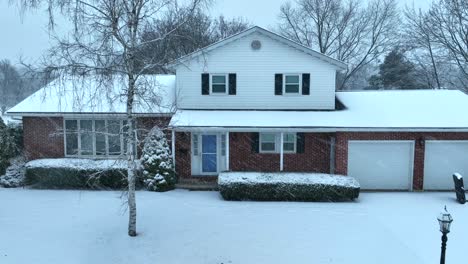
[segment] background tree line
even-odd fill
[[[275,32],[329,56],[348,63],[348,70],[340,73],[337,78],[337,90],[387,89],[430,89],[453,88],[468,90],[468,1],[460,0],[434,0],[427,10],[421,10],[410,7],[400,8],[395,0],[371,0],[367,2],[356,0],[297,0],[283,4],[280,9],[276,28],[271,28]],[[136,53],[138,64],[146,73],[171,73],[165,66],[171,61],[253,26],[246,19],[241,17],[230,19],[209,16],[203,8],[191,9],[174,5],[159,16],[146,24],[140,37],[143,44]],[[11,107],[46,83],[41,76],[29,73],[4,60],[0,62],[0,106],[4,109]]]

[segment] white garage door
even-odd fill
[[[425,144],[424,178],[424,190],[452,190],[454,187],[452,176],[453,172],[458,172],[465,177],[468,177],[468,141],[426,141]],[[465,187],[467,183],[465,179]]]
[[[412,186],[413,163],[414,157],[414,141],[349,141],[348,146],[348,175],[356,178],[360,183],[362,189],[377,190],[411,190]]]

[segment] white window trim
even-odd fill
[[[229,86],[229,75],[225,73],[212,73],[214,74],[210,74],[209,87],[210,85],[210,95],[228,95],[228,91],[229,89],[228,84]],[[226,79],[225,86],[225,92],[223,93],[217,92],[213,92],[213,84],[212,79],[213,81],[213,76],[225,76],[225,81]]]
[[[292,142],[288,142],[283,139],[283,152],[286,153],[297,153],[297,133],[284,133],[283,135],[285,136],[289,134],[293,134],[294,136],[294,141]],[[284,148],[284,143],[293,143],[294,145],[294,149],[293,151],[289,151]]]
[[[82,158],[105,159],[119,159],[125,156],[124,150],[126,147],[122,144],[126,144],[125,139],[124,133],[122,133],[124,119],[100,118],[63,118],[64,144],[64,156],[72,158]],[[109,146],[108,133],[106,132],[106,155],[96,155],[96,138],[95,121],[97,120],[104,120],[106,129],[107,129],[109,120],[116,120],[120,121],[120,130],[121,128],[120,137],[121,147],[119,155],[109,155]],[[93,154],[91,155],[81,155],[82,150],[81,147],[81,120],[91,120],[92,122]],[[78,147],[78,154],[74,155],[67,154],[67,138],[66,121],[77,121]]]
[[[289,95],[294,96],[301,95],[302,93],[302,74],[296,73],[286,73],[284,74],[283,75],[283,95]],[[289,76],[299,76],[299,88],[297,93],[294,93],[286,92],[286,77]]]
[[[259,152],[262,153],[277,153],[278,151],[277,144],[278,146],[278,134],[276,133],[259,133]],[[274,135],[274,142],[273,140],[274,146],[274,150],[263,150],[262,147],[262,138],[265,134],[272,135]],[[267,143],[271,143],[269,140]]]
[[[281,143],[281,134],[279,133],[271,133],[265,132],[267,133],[259,133],[259,152],[261,153],[270,154],[279,153],[280,151],[279,147]],[[275,146],[275,150],[273,151],[268,151],[262,150],[262,135],[265,134],[274,134],[275,138],[275,142],[274,140]],[[294,143],[294,151],[288,151],[284,149],[284,143],[286,143],[283,138],[283,153],[289,154],[293,154],[297,153],[297,133],[286,133],[286,132],[282,134],[285,135],[290,134],[294,134],[294,142],[290,142],[290,143]]]

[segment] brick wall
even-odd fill
[[[329,173],[330,169],[330,135],[323,133],[305,133],[305,149],[304,153],[298,153],[292,154],[285,153],[283,163],[284,171],[297,172],[312,172]],[[252,150],[252,133],[230,133],[230,169],[233,171],[253,171],[276,172],[280,171],[280,153],[271,154],[263,153],[257,153]]]
[[[468,140],[468,133],[458,133],[450,132],[438,133],[420,132],[416,133],[394,132],[338,132],[336,135],[335,173],[345,175],[347,174],[348,160],[348,140],[415,140],[415,145],[414,167],[413,176],[413,190],[423,190],[424,164],[424,155],[425,147],[424,140]]]
[[[64,157],[64,146],[63,123],[63,117],[23,117],[24,141],[24,150],[29,160],[44,158],[60,158]],[[147,134],[153,127],[157,125],[164,129],[168,124],[171,118],[165,117],[143,117],[137,118],[138,134],[140,141],[139,152],[141,152],[143,141]],[[171,136],[171,132],[166,132],[170,141]]]
[[[24,148],[27,158],[31,160],[42,158],[59,158],[64,157],[64,146],[63,123],[63,118],[59,117],[23,117],[23,128]]]

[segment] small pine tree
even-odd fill
[[[147,189],[151,191],[163,192],[171,190],[175,188],[176,179],[171,152],[171,151],[164,133],[158,127],[154,127],[150,132],[145,140],[145,142],[142,154],[142,164],[144,168],[143,172]]]

